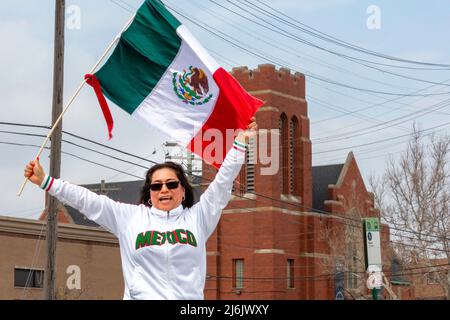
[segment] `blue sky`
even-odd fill
[[[408,134],[414,120],[420,128],[426,129],[450,121],[450,112],[445,104],[436,104],[450,98],[449,94],[424,97],[403,97],[353,90],[312,79],[309,74],[333,80],[342,84],[389,93],[410,93],[428,87],[426,93],[447,92],[450,88],[398,77],[362,66],[270,31],[207,0],[164,0],[166,4],[182,14],[246,44],[249,50],[263,55],[266,59],[254,56],[212,35],[183,17],[178,16],[225,69],[244,65],[254,68],[273,59],[278,68],[284,67],[307,74],[307,96],[315,165],[344,162],[349,151],[353,151],[365,179],[371,174],[382,175],[385,161],[390,154],[395,157],[405,146],[406,138],[357,147],[361,145]],[[450,1],[433,1],[295,0],[261,1],[305,24],[329,35],[367,49],[399,58],[446,64],[450,64],[450,44],[446,34],[450,28]],[[48,125],[51,120],[54,0],[3,0],[0,4],[0,35],[4,43],[0,49],[0,94],[2,98],[0,121],[42,125]],[[81,80],[142,1],[134,0],[67,0],[67,7],[76,10],[68,12],[66,18],[80,23],[80,28],[66,27],[65,76],[64,96],[66,101],[73,93]],[[115,121],[114,138],[107,142],[106,127],[92,90],[86,86],[65,117],[63,124],[64,130],[155,161],[164,160],[164,150],[161,145],[168,138],[160,136],[152,129],[134,120],[118,108],[112,110]],[[35,156],[37,148],[4,144],[0,143],[2,183],[0,197],[0,215],[35,218],[43,205],[43,194],[32,185],[28,184],[21,198],[15,196],[23,180],[22,175],[24,164]],[[135,179],[63,153],[61,177],[76,184]],[[117,161],[64,143],[62,150],[140,176],[144,174],[144,169]],[[275,22],[274,26],[328,49],[359,58],[390,64],[396,63],[338,47]],[[450,70],[437,71],[390,68],[377,65],[379,68],[414,78],[440,83],[450,78]],[[0,133],[0,142],[41,145],[43,138]],[[380,9],[380,29],[369,29],[366,23],[370,15],[366,10],[371,4]],[[0,125],[0,130],[44,134],[44,130]],[[244,12],[226,0],[220,4],[246,17],[251,10]],[[48,152],[44,151],[42,158],[43,166],[48,170]],[[352,130],[357,134],[374,125],[367,135],[352,135]],[[379,124],[391,120],[395,126],[385,127]],[[401,123],[393,119],[408,119],[409,114],[412,119]],[[413,112],[417,115],[427,110],[431,112],[415,118]],[[146,162],[123,157],[146,166]],[[341,135],[338,140],[330,140],[332,135]],[[236,5],[244,6],[237,0],[232,0]],[[447,131],[445,126],[438,134],[443,134]],[[401,64],[402,66],[421,67],[417,65]],[[262,5],[256,0],[251,0],[253,4]],[[353,112],[362,108],[366,109],[358,113]]]

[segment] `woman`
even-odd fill
[[[235,140],[215,178],[200,198],[199,202],[193,206],[193,193],[181,166],[171,162],[155,165],[148,170],[145,183],[141,192],[141,205],[133,205],[116,202],[102,195],[98,195],[84,188],[46,175],[38,161],[32,161],[26,166],[24,175],[33,183],[39,186],[61,201],[80,211],[90,219],[112,232],[119,240],[120,249],[125,286],[124,299],[203,299],[206,271],[206,241],[213,232],[218,223],[222,210],[229,202],[233,182],[239,172],[245,156],[245,145],[258,128],[254,117],[247,130],[240,133]]]

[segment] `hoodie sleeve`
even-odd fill
[[[47,175],[40,187],[63,203],[68,205],[78,210],[88,218],[111,232],[118,237],[121,229],[126,228],[130,220],[135,205],[128,204],[117,202],[103,195],[99,195],[83,187],[78,186],[59,179],[55,179]]]
[[[207,240],[218,224],[222,211],[226,206],[230,200],[233,183],[241,168],[245,160],[245,145],[235,140],[232,148],[228,152],[223,162],[214,179],[202,195],[199,201],[196,205],[199,209],[199,221]]]

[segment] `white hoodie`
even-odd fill
[[[199,202],[190,208],[178,207],[168,212],[143,205],[134,205],[116,202],[103,195],[98,195],[85,188],[46,176],[41,187],[62,202],[78,210],[103,227],[111,231],[119,240],[122,266],[125,284],[124,299],[203,299],[206,271],[206,242],[218,224],[222,210],[230,199],[233,182],[239,172],[245,157],[244,149],[237,141],[228,153],[215,178],[200,198]]]

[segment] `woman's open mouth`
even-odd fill
[[[172,197],[170,196],[162,196],[164,197],[160,197],[159,200],[161,203],[167,203],[171,201],[172,199]]]

